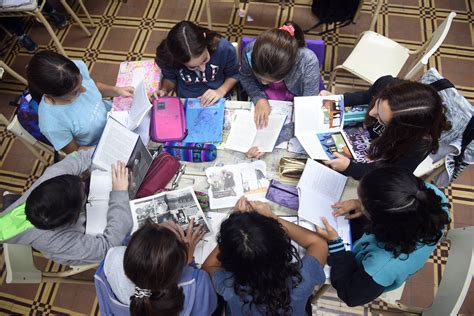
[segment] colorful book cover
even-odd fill
[[[332,153],[337,152],[344,155],[349,158],[353,158],[349,147],[344,137],[341,132],[328,132],[324,133],[317,133],[318,139],[322,147],[329,159],[333,159]]]
[[[120,64],[119,72],[117,77],[116,86],[122,87],[125,86],[131,86],[136,87],[143,80],[145,84],[145,90],[150,93],[159,89],[160,87],[160,80],[161,72],[154,60],[143,60],[141,61],[125,61]],[[132,102],[132,97],[114,97],[112,107],[113,111],[122,111],[129,110]]]
[[[344,126],[356,124],[364,121],[365,115],[368,109],[368,105],[357,105],[355,106],[345,106],[344,109]]]
[[[367,158],[367,152],[371,142],[369,133],[365,127],[358,125],[360,126],[352,126],[344,128],[344,133],[351,147],[355,157],[353,158],[358,162],[370,162],[370,159]]]
[[[186,125],[188,133],[186,137],[182,142],[191,143],[199,143],[220,142],[222,141],[224,122],[224,109],[225,99],[223,98],[219,99],[215,104],[208,106],[201,106],[200,100],[196,98],[189,98],[185,100],[186,114]]]

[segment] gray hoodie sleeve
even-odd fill
[[[311,50],[307,49],[300,49],[301,58],[299,60],[300,64],[296,67],[302,71],[302,92],[301,96],[311,96],[318,95],[319,91],[320,73],[319,61],[315,55]]]
[[[248,52],[252,51],[253,46],[255,42],[250,42],[244,49],[242,54],[241,63],[241,68],[240,72],[241,76],[240,80],[243,87],[249,96],[251,100],[254,104],[261,99],[268,99],[264,91],[262,84],[258,80],[255,75],[251,67],[251,63],[247,55]]]

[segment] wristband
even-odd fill
[[[342,238],[338,237],[339,238],[329,241],[328,242],[328,249],[330,254],[336,253],[341,251],[345,251],[345,249],[344,244]]]

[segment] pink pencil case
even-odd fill
[[[158,99],[153,101],[153,107],[151,113],[150,138],[155,142],[180,141],[185,138],[187,133],[184,107],[180,98],[174,97],[161,97]]]

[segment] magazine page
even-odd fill
[[[235,112],[234,115],[229,134],[224,148],[246,153],[250,148],[251,148],[257,133],[257,129],[254,120],[253,113],[249,111],[241,110]]]
[[[229,215],[228,213],[220,212],[206,212],[205,214],[208,221],[211,226],[211,229],[213,233],[206,236],[197,244],[194,253],[195,260],[198,264],[202,264],[212,251],[217,245],[217,236],[220,230],[220,225]]]
[[[343,133],[349,144],[354,155],[354,159],[358,162],[366,163],[371,161],[367,156],[371,141],[369,133],[367,129],[361,125],[347,126],[344,127]]]
[[[133,227],[132,232],[134,232],[150,220],[156,223],[163,223],[168,221],[172,221],[178,224],[186,231],[192,218],[194,221],[194,229],[202,224],[202,229],[208,233],[212,231],[210,226],[200,206],[192,187],[172,191],[163,192],[152,196],[130,201],[130,205],[133,219]]]
[[[206,169],[207,180],[209,184],[209,188],[208,192],[209,196],[211,209],[232,208],[240,197],[244,195],[250,200],[257,200],[266,201],[265,196],[269,185],[269,181],[266,177],[266,165],[264,161],[259,160],[251,163],[244,163],[232,165],[227,165],[220,167],[211,167]]]
[[[129,130],[113,118],[109,116],[105,127],[101,137],[94,153],[93,159],[92,161],[94,166],[106,171],[111,171],[111,165],[116,163],[118,160],[125,162],[129,161],[129,159],[134,149],[139,137],[139,135]]]
[[[126,165],[129,171],[129,196],[132,200],[134,198],[153,160],[153,157],[145,146],[142,141],[137,141],[134,149]]]
[[[86,224],[85,233],[89,235],[95,235],[102,234],[107,224],[108,202],[110,201],[108,200],[97,200],[89,201],[86,205]]]

